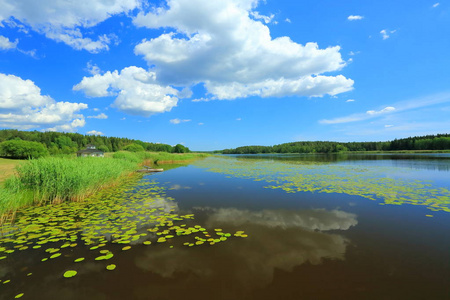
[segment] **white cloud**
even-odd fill
[[[393,125],[384,125],[385,128],[389,128],[395,126]]]
[[[108,71],[102,75],[98,74],[91,77],[83,77],[82,81],[73,87],[73,90],[81,90],[89,97],[97,97],[116,96],[113,106],[124,112],[134,115],[149,116],[153,114],[169,111],[176,105],[181,92],[169,86],[165,86],[161,85],[156,82],[156,75],[154,72],[145,70],[134,66],[130,66],[120,71],[120,73],[116,70],[112,72]]]
[[[293,22],[288,18],[287,19],[286,17],[285,22],[289,23]]]
[[[382,34],[382,39],[385,40],[389,38],[390,38],[390,34],[392,34],[396,32],[396,30],[389,31],[389,30],[384,29],[380,31],[381,36]]]
[[[237,121],[241,121],[243,119],[241,118],[236,118]]]
[[[198,123],[199,126],[200,124],[200,126],[205,124],[203,123]]]
[[[348,99],[348,100],[345,101],[347,102],[354,102],[356,100],[352,99]]]
[[[333,119],[324,119],[319,121],[319,123],[324,124],[334,124],[347,123],[352,122],[361,121],[374,118],[385,114],[390,113],[396,110],[394,107],[386,107],[378,111],[372,110],[370,110],[365,113],[359,113]]]
[[[441,3],[436,3],[431,6],[434,8],[435,8],[439,6],[440,4]]]
[[[207,102],[212,100],[210,98],[206,98],[202,97],[202,98],[193,99],[192,102]]]
[[[88,116],[87,118],[102,119],[107,119],[108,117],[106,114],[102,113],[98,114],[100,115],[92,116]]]
[[[88,131],[87,134],[90,135],[103,135],[105,134],[99,131],[93,130],[90,131]]]
[[[178,124],[186,122],[190,122],[191,121],[190,119],[186,119],[182,120],[177,118],[176,119],[172,119],[171,118],[170,123],[174,124]]]
[[[164,28],[167,32],[155,38],[144,40],[135,47],[135,54],[143,56],[150,66],[154,66],[159,81],[167,84],[184,85],[184,86],[203,83],[209,94],[208,99],[232,99],[254,95],[263,97],[276,96],[322,96],[326,94],[333,95],[351,90],[354,82],[341,75],[333,76],[319,75],[327,72],[338,71],[346,65],[341,56],[339,45],[322,49],[315,43],[298,44],[287,37],[272,38],[268,27],[261,22],[250,18],[249,14],[256,14],[253,10],[259,1],[253,0],[212,1],[208,0],[169,0],[166,7],[157,8],[146,14],[140,12],[134,20],[134,25],[153,29]]]
[[[99,67],[95,64],[91,64],[93,63],[89,61],[87,64],[86,70],[92,75],[96,75],[101,73],[101,71]]]
[[[361,20],[365,17],[358,15],[349,15],[347,19],[351,21],[357,20]]]
[[[18,43],[18,39],[17,39],[13,42],[10,41],[9,38],[2,36],[0,36],[0,50],[7,50],[16,48]]]
[[[0,24],[4,23],[18,28],[25,31],[27,27],[37,32],[43,34],[48,38],[52,39],[59,42],[63,42],[77,50],[83,49],[93,53],[109,49],[109,44],[115,41],[114,35],[99,35],[96,41],[83,36],[82,29],[88,29],[93,27],[114,15],[128,12],[136,8],[141,6],[141,0],[62,0],[58,1],[12,0],[0,0],[0,4],[2,8],[0,12]]]
[[[369,115],[374,115],[383,114],[391,112],[395,110],[395,107],[388,106],[390,107],[386,107],[378,111],[372,110],[367,111],[366,113]]]
[[[387,114],[395,114],[406,111],[415,110],[421,108],[450,102],[450,93],[441,93],[429,96],[405,101],[401,101],[394,104],[396,106],[388,106],[381,109],[377,111],[375,110],[370,110],[365,113],[358,113],[332,119],[323,119],[318,122],[324,124],[336,124],[353,122],[366,120],[386,115]]]
[[[41,128],[48,130],[56,130],[73,131],[75,128],[85,126],[84,116],[76,113],[79,111],[88,108],[87,104],[81,103],[57,102],[49,96],[41,95],[41,90],[30,80],[24,80],[19,77],[0,73],[0,127],[24,129]]]
[[[237,82],[232,82],[227,84],[207,82],[205,86],[210,93],[214,94],[216,99],[232,99],[250,96],[271,97],[277,97],[292,96],[296,95],[301,96],[320,97],[326,94],[335,95],[352,89],[353,81],[348,79],[341,75],[333,76],[319,76],[311,76],[290,80],[282,78],[275,80],[270,79],[252,84],[245,84]]]
[[[272,14],[269,16],[267,16],[259,14],[259,12],[255,11],[251,11],[250,14],[254,19],[259,20],[263,20],[266,24],[270,23],[273,19],[274,18],[274,14]]]

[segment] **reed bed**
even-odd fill
[[[194,153],[184,154],[145,152],[135,152],[122,151],[114,153],[111,157],[83,157],[77,158],[72,156],[54,157],[47,157],[30,160],[16,167],[16,175],[5,180],[4,188],[0,188],[0,225],[9,219],[13,219],[17,209],[24,206],[60,203],[64,201],[79,201],[92,194],[106,187],[118,183],[122,177],[134,171],[143,163],[155,163],[159,161],[185,161],[207,156],[206,154],[198,154]]]
[[[170,163],[188,161],[200,158],[203,158],[209,155],[204,153],[178,153],[156,152],[135,152],[121,151],[113,154],[113,158],[119,159],[123,159],[127,160],[131,162],[143,162],[146,164]]]
[[[17,195],[24,193],[28,195],[28,204],[39,204],[60,202],[68,200],[77,201],[109,185],[123,175],[132,171],[137,168],[137,163],[133,163],[127,160],[107,158],[86,157],[82,158],[71,158],[47,157],[30,161],[16,168],[17,176],[5,180],[5,187],[6,193],[11,193]]]

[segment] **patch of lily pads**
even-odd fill
[[[246,237],[245,233],[241,231],[234,233],[224,233],[220,230],[208,230],[194,223],[194,214],[179,214],[177,204],[170,198],[165,195],[164,190],[157,182],[144,179],[131,178],[122,185],[118,187],[106,189],[81,202],[70,202],[54,205],[26,208],[18,213],[14,224],[4,224],[0,229],[0,264],[8,264],[9,257],[24,251],[34,251],[38,253],[38,262],[47,263],[54,260],[63,261],[66,266],[66,271],[62,270],[62,277],[71,278],[75,276],[79,270],[77,266],[87,261],[95,261],[99,263],[106,261],[104,269],[111,271],[117,268],[112,262],[117,255],[125,255],[136,246],[147,246],[162,247],[165,243],[167,248],[206,245],[214,245],[234,237]],[[82,247],[93,252],[92,257],[72,257],[72,250],[77,247]],[[9,283],[11,278],[1,278],[3,284]],[[69,261],[64,257],[70,257]]]
[[[195,162],[196,166],[204,168],[211,172],[224,174],[228,177],[234,177],[266,182],[265,188],[282,190],[288,193],[306,192],[329,193],[340,193],[358,196],[368,199],[378,201],[383,205],[399,205],[406,204],[426,206],[429,210],[450,212],[450,190],[444,187],[435,186],[430,182],[400,178],[393,178],[388,175],[398,172],[411,172],[411,170],[402,170],[398,168],[373,166],[369,167],[354,165],[333,165],[321,162],[287,161],[275,161],[251,159],[214,157]]]

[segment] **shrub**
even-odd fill
[[[124,147],[124,150],[132,152],[138,152],[145,151],[144,147],[138,144],[134,143],[132,144],[130,144]]]
[[[36,142],[20,140],[11,140],[0,143],[0,155],[6,157],[22,159],[29,158],[37,158],[49,155],[48,154],[48,151],[44,145],[40,143]]]

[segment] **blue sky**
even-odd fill
[[[305,0],[301,1],[267,0],[183,0],[155,1],[133,0],[0,0],[0,128],[15,128],[23,130],[50,130],[123,137],[170,144],[182,143],[193,150],[213,150],[248,145],[271,145],[295,141],[327,140],[340,141],[379,141],[410,136],[450,132],[450,1],[365,1]]]

